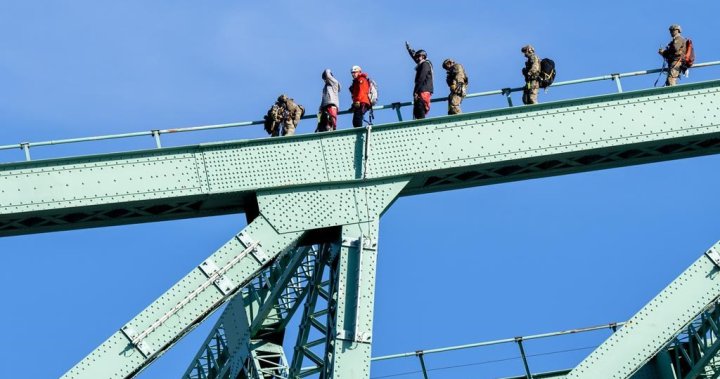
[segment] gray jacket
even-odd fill
[[[325,82],[323,89],[322,102],[321,100],[320,110],[330,105],[334,105],[339,108],[339,98],[340,84],[338,80],[332,74],[330,68],[323,71],[322,77]]]

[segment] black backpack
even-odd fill
[[[547,88],[553,83],[556,76],[555,64],[554,61],[548,58],[543,58],[540,63],[540,67],[539,84],[540,88]]]

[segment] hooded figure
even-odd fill
[[[320,119],[317,127],[316,132],[322,132],[336,130],[337,126],[337,116],[339,104],[339,99],[340,83],[333,75],[330,69],[325,69],[321,76],[324,81],[324,84],[321,104],[319,108],[320,115]]]

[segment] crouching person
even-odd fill
[[[296,128],[304,114],[304,108],[292,99],[283,94],[279,96],[274,105],[269,109],[267,115],[263,117],[265,118],[264,126],[266,131],[273,137],[290,135],[294,135]]]

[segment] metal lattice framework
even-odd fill
[[[232,341],[237,350],[248,352],[254,350],[249,344],[259,345],[264,338],[270,339],[282,334],[287,323],[301,302],[308,288],[321,247],[302,247],[277,260],[242,289],[242,293],[231,300],[222,316],[216,324],[184,376],[188,379],[200,379],[237,377],[240,366],[236,362],[235,373],[231,368],[234,355],[234,361],[248,361],[248,357],[241,358],[241,354],[237,351],[231,352],[226,331],[226,325],[240,323],[241,327],[250,331],[241,333],[248,336],[242,340],[243,347]],[[255,365],[243,367],[256,369]],[[272,342],[264,342],[265,346]],[[265,359],[261,362],[266,362],[271,360]],[[244,316],[237,314],[243,312]]]
[[[380,217],[400,196],[720,153],[720,80],[667,88],[630,92],[516,108],[480,112],[329,133],[0,165],[0,236],[245,212],[250,223],[69,371],[62,378],[132,378],[218,308],[226,304],[222,315],[186,371],[185,378],[368,378],[370,373],[374,292]],[[569,374],[567,378],[624,378],[658,369],[670,361],[683,375],[715,375],[717,342],[715,303],[720,295],[720,255],[717,244]],[[294,354],[289,360],[282,348],[287,322],[305,302]],[[296,156],[296,160],[277,162],[280,154]]]
[[[720,378],[720,359],[717,355],[720,350],[720,308],[716,301],[705,310],[680,334],[676,337],[670,348],[677,377],[685,378],[694,378],[698,377],[709,378]]]

